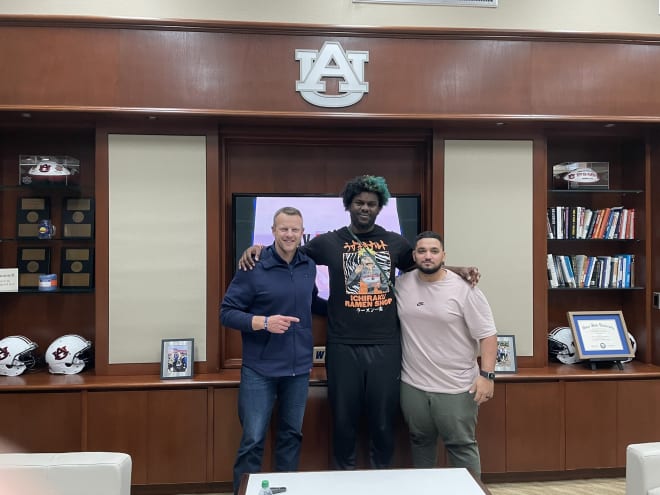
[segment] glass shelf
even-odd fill
[[[588,292],[611,291],[637,291],[646,289],[642,286],[635,286],[637,287],[619,288],[615,287],[603,288],[592,287],[588,288],[582,287],[562,287],[552,288],[548,287],[548,291],[579,291]]]
[[[593,193],[602,194],[641,194],[645,191],[641,189],[595,189],[552,189],[548,190],[548,193],[555,194],[595,194]]]
[[[54,191],[68,191],[77,192],[88,189],[93,191],[93,188],[87,188],[78,184],[50,183],[39,183],[37,184],[26,185],[16,184],[10,185],[6,184],[4,185],[0,184],[0,191],[27,191],[31,192],[40,191],[47,193]]]
[[[94,238],[63,238],[43,239],[24,237],[20,238],[0,238],[0,243],[5,242],[20,243],[39,244],[43,244],[45,245],[51,242],[55,242],[62,243],[60,242],[80,243],[78,242],[87,243],[94,242]]]
[[[5,294],[46,294],[74,294],[93,293],[95,288],[58,288],[55,290],[46,291],[40,290],[36,288],[21,288],[16,292],[0,292],[0,295]]]
[[[582,242],[586,241],[591,242],[641,242],[641,239],[620,239],[614,238],[610,239],[596,238],[589,238],[559,239],[552,239],[548,238],[547,241],[550,242]]]

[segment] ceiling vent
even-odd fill
[[[455,6],[480,7],[497,8],[498,4],[498,0],[353,0],[353,3],[369,3],[392,4],[419,5],[432,5]]]

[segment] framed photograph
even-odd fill
[[[517,371],[516,349],[515,344],[515,335],[497,335],[497,352],[495,369],[495,373],[516,373]]]
[[[161,349],[161,368],[160,379],[190,378],[193,376],[194,360],[194,338],[188,338],[186,339],[166,339],[162,340]]]
[[[619,361],[634,357],[634,353],[623,315],[621,311],[577,311],[568,313],[568,317],[578,355],[582,359],[588,360]]]

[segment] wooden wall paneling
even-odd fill
[[[427,199],[424,203],[422,212],[423,228],[428,228],[434,231],[444,234],[444,194],[438,194],[445,190],[445,176],[444,171],[445,149],[445,140],[440,131],[436,129],[433,134],[430,153],[431,159],[426,171],[427,177],[425,181],[426,187],[424,192]]]
[[[341,112],[346,115],[371,115],[442,118],[470,118],[511,116],[633,118],[657,116],[660,111],[660,97],[653,91],[660,81],[658,45],[643,39],[618,39],[605,35],[560,37],[552,35],[484,31],[451,33],[439,29],[423,33],[377,29],[349,30],[337,28],[300,32],[300,28],[280,27],[269,29],[241,25],[238,30],[226,24],[213,27],[154,25],[150,27],[88,22],[83,29],[58,24],[35,26],[25,19],[20,27],[7,22],[0,27],[0,54],[7,76],[0,84],[0,98],[9,108],[146,109],[200,113],[258,115],[323,115],[327,112],[309,104],[293,89],[301,71],[293,53],[299,48],[317,50],[328,40],[340,42],[345,50],[369,50],[370,56],[365,71],[371,90],[356,106]],[[34,67],[40,67],[49,77],[34,77]],[[400,91],[411,86],[411,73],[415,91]]]
[[[59,452],[78,451],[82,450],[82,434],[80,426],[82,422],[82,400],[80,391],[71,392],[9,393],[3,393],[0,397],[2,404],[2,425],[0,429],[0,438],[14,445],[23,452]]]
[[[545,42],[533,43],[530,48],[531,114],[603,116],[648,115],[648,107],[657,107],[660,97],[654,91],[660,81],[660,73],[657,69],[657,55],[659,47],[654,45],[619,43],[584,43],[574,42]],[[634,70],[635,82],[631,85],[627,70]],[[567,57],[570,52],[571,63],[567,63]]]
[[[233,467],[242,434],[242,429],[238,417],[238,387],[226,388],[214,388],[214,426],[212,439],[213,443],[213,458],[214,462],[213,481],[231,482],[233,478]]]
[[[117,84],[121,72],[119,49],[120,30],[95,28],[89,29],[77,29],[53,27],[29,27],[3,26],[0,30],[0,58],[7,67],[11,67],[12,79],[0,81],[0,101],[27,109],[44,106],[59,107],[120,107]]]
[[[90,293],[79,294],[55,293],[45,294],[37,293],[25,293],[3,294],[2,297],[7,306],[0,316],[3,321],[8,335],[24,335],[38,344],[38,354],[43,354],[53,340],[60,336],[73,333],[94,341],[94,295]]]
[[[96,213],[95,246],[95,299],[96,361],[95,366],[97,375],[109,375],[109,365],[109,137],[109,130],[105,127],[99,126],[96,131],[95,139],[96,145],[95,167],[96,171],[95,180]]]
[[[660,441],[660,389],[660,380],[620,380],[616,382],[617,392],[616,411],[617,417],[616,430],[616,462],[618,466],[625,466],[625,452],[627,445],[634,443],[656,442]]]
[[[148,465],[147,448],[147,439],[148,424],[150,420],[148,416],[148,391],[144,390],[132,391],[123,390],[119,391],[89,391],[87,395],[87,451],[111,451],[128,453],[132,459],[132,484],[143,485],[147,483],[147,469]]]
[[[221,280],[225,280],[224,265],[221,261],[222,257],[221,246],[227,231],[220,230],[222,213],[224,213],[221,207],[221,179],[219,161],[219,141],[218,134],[216,130],[207,132],[206,137],[206,158],[207,164],[206,187],[207,205],[206,218],[207,244],[206,248],[207,264],[207,287],[206,362],[196,364],[196,372],[216,372],[220,370],[220,336],[219,305],[224,288],[221,288]]]
[[[650,206],[648,220],[648,234],[647,242],[651,242],[649,253],[660,253],[660,136],[654,134],[651,140],[650,155],[649,181],[647,181],[648,190],[646,192]],[[660,364],[660,309],[652,307],[649,328],[648,344],[652,362],[656,365]],[[652,292],[660,292],[660,259],[653,255],[647,263],[647,285]]]
[[[565,384],[565,394],[566,426],[565,430],[566,446],[566,470],[580,469],[621,467],[617,463],[616,435],[611,434],[617,430],[617,383],[612,381],[589,381],[587,382],[569,382]]]
[[[331,428],[330,413],[326,386],[310,386],[303,425],[303,439],[299,470],[304,471],[312,471],[325,470],[331,467]]]
[[[532,245],[533,253],[532,260],[544,260],[547,255],[547,239],[546,214],[548,205],[547,198],[547,144],[544,138],[536,137],[533,142],[533,208],[534,212]],[[535,296],[534,300],[533,325],[533,356],[518,358],[518,367],[540,367],[547,366],[548,361],[547,342],[547,334],[553,328],[548,328],[548,298],[538,296],[547,293],[548,284],[546,267],[542,264],[535,261],[533,265],[533,289]]]
[[[532,383],[506,383],[506,472],[562,471],[565,465],[564,450],[564,408],[562,383],[557,382]]]
[[[207,389],[178,389],[176,390],[156,390],[148,392],[148,417],[147,432],[148,436],[147,449],[148,456],[147,479],[148,484],[207,482],[206,469],[207,442],[210,441],[210,434],[207,430]]]
[[[371,90],[360,106],[349,110],[363,113],[402,114],[525,114],[530,105],[530,90],[528,76],[530,69],[530,48],[528,41],[467,40],[450,40],[367,38],[330,35],[305,36],[186,32],[147,30],[121,30],[121,67],[122,73],[119,86],[123,105],[129,107],[209,109],[223,112],[242,111],[270,113],[274,112],[317,113],[319,109],[308,104],[294,90],[294,83],[300,76],[300,69],[294,55],[297,48],[319,50],[327,39],[340,42],[345,50],[370,50],[370,58],[366,68],[369,81],[389,81],[381,91]],[[415,91],[400,92],[397,88],[410,87],[410,74],[415,74]],[[247,64],[231,64],[236,60],[255,61]],[[328,91],[332,93],[334,81],[328,81]],[[180,68],[173,73],[166,68],[175,66]]]
[[[479,446],[481,461],[482,472],[487,473],[502,473],[506,471],[506,385],[502,383],[496,383],[493,399],[480,406],[477,429],[477,439]]]

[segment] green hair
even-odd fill
[[[346,209],[348,209],[355,196],[363,192],[369,192],[377,194],[379,201],[379,206],[385,206],[391,196],[385,179],[380,176],[365,175],[361,176],[358,176],[347,182],[341,194],[343,199],[343,203]]]

